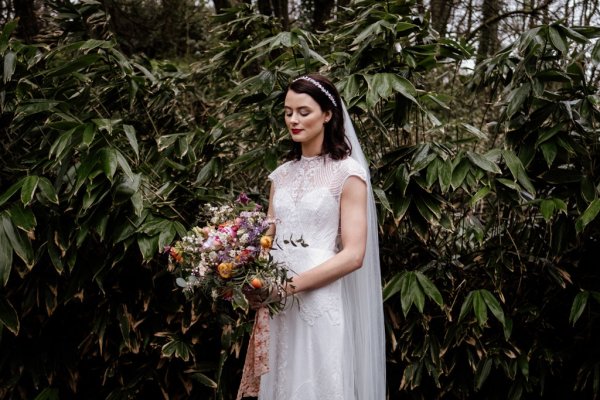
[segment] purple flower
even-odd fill
[[[237,202],[238,202],[244,205],[248,204],[250,202],[250,198],[244,193],[242,191],[238,197]]]

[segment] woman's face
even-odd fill
[[[304,155],[316,155],[321,153],[322,145],[324,139],[325,123],[329,121],[331,115],[331,111],[323,112],[319,104],[309,95],[304,93],[299,93],[289,90],[286,95],[284,108],[285,112],[285,121],[293,141],[301,143]]]

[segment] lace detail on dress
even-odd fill
[[[305,322],[311,326],[314,326],[316,320],[326,314],[332,326],[341,324],[341,311],[340,303],[341,299],[336,291],[317,291],[319,290],[308,293],[303,293],[297,296],[300,298],[298,299],[300,310],[299,309],[300,316]],[[340,285],[337,282],[335,284]]]

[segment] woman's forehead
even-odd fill
[[[285,100],[285,106],[290,108],[309,107],[318,107],[319,105],[311,96],[305,93],[299,93],[289,90],[286,95]]]

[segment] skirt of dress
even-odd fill
[[[354,399],[351,369],[352,363],[352,352],[345,350],[345,330],[342,296],[342,286],[339,280],[324,287],[296,295],[293,301],[288,301],[284,310],[272,318],[270,324],[269,363],[270,371],[261,378],[259,400],[349,400]],[[290,268],[296,272],[317,265],[334,255],[333,252],[310,248],[292,249],[277,257],[284,260]]]

